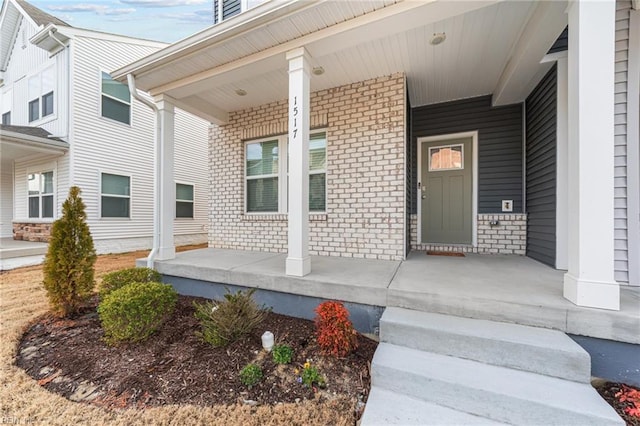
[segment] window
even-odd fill
[[[53,189],[54,185],[53,180],[53,171],[49,171],[45,172],[28,174],[28,208],[29,218],[53,218],[54,212],[54,202]]]
[[[53,114],[54,112],[54,94],[55,76],[53,66],[52,66],[29,78],[28,83],[28,93],[29,97],[28,108],[29,123]]]
[[[128,176],[114,175],[116,174],[101,173],[101,218],[126,218],[130,217],[130,197],[131,199],[130,182],[131,178]]]
[[[125,124],[130,124],[130,116],[131,102],[129,90],[127,86],[117,81],[113,80],[109,74],[102,72],[101,75],[101,116],[118,121]]]
[[[176,183],[176,218],[194,218],[194,186],[187,184],[182,184]]]
[[[29,122],[35,121],[39,119],[39,98],[29,102]]]
[[[287,134],[278,137],[257,141],[247,142],[245,151],[246,185],[246,212],[251,213],[286,213],[287,209],[288,174],[288,164],[280,159],[287,159]],[[309,145],[309,209],[313,212],[321,212],[326,210],[326,132],[316,132],[311,134]]]
[[[458,170],[464,168],[463,159],[463,145],[461,144],[454,145],[433,147],[429,147],[429,171],[435,171]]]
[[[2,124],[5,125],[10,125],[11,123],[11,111],[2,114]]]

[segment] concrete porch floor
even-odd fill
[[[0,271],[12,269],[19,267],[33,265],[41,263],[48,248],[48,244],[46,243],[23,241],[14,240],[9,237],[7,238],[0,238]]]
[[[285,276],[285,254],[207,248],[180,253],[173,260],[156,262],[156,269],[165,275],[201,281],[257,288],[297,295],[339,300],[361,304],[385,307],[392,306],[473,318],[493,320],[556,329],[567,333],[640,344],[640,289],[622,286],[621,291],[621,311],[614,311],[578,307],[562,297],[563,273],[526,257],[514,256],[493,256],[468,254],[464,257],[428,256],[423,252],[412,252],[406,261],[387,261],[333,257],[312,257],[312,273],[304,277]]]

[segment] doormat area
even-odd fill
[[[427,250],[427,255],[442,256],[463,257],[465,257],[465,254],[461,252],[453,252],[443,251]]]

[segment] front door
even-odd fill
[[[472,137],[426,142],[421,142],[421,174],[419,186],[419,197],[421,205],[421,243],[456,244],[472,244]]]

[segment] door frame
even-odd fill
[[[474,131],[423,137],[417,137],[417,180],[420,181],[422,174],[422,144],[429,142],[436,142],[440,141],[445,142],[449,140],[464,138],[472,138],[472,233],[472,246],[477,248],[477,231],[478,209],[478,130]],[[420,199],[421,194],[417,184],[415,189],[417,204],[417,243],[422,245],[422,227],[421,223],[422,211]],[[460,244],[451,244],[455,246]]]

